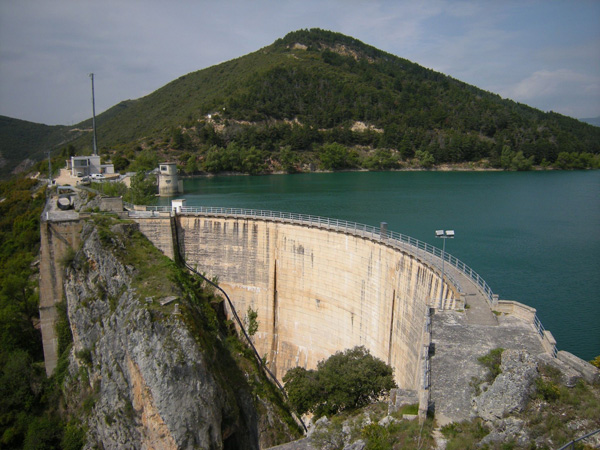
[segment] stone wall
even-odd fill
[[[172,259],[174,258],[174,241],[172,221],[170,213],[151,213],[145,218],[137,221],[140,227],[140,231],[147,236],[150,241],[167,256]]]
[[[419,385],[426,316],[430,299],[439,297],[439,274],[411,255],[378,241],[342,232],[296,224],[257,219],[206,217],[180,215],[176,218],[178,244],[186,261],[211,277],[218,276],[219,284],[228,292],[240,317],[245,317],[249,307],[258,312],[259,329],[253,339],[260,354],[267,358],[271,369],[280,380],[291,367],[315,368],[318,362],[336,352],[363,344],[371,353],[392,365],[399,387],[416,390]],[[162,225],[139,218],[140,228],[153,242],[166,236],[166,219]],[[453,296],[453,290],[446,288],[443,293]]]

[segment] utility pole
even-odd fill
[[[94,75],[95,74],[91,73],[89,75],[91,79],[92,91],[92,104],[93,114],[92,118],[93,134],[93,155],[97,156],[97,143],[96,134],[95,113],[95,105],[94,84]]]

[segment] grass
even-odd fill
[[[458,423],[451,423],[445,426],[441,429],[443,435],[448,441],[446,446],[446,450],[468,450],[477,448],[476,444],[488,434],[489,434],[489,430],[480,418],[475,420]]]
[[[124,265],[135,268],[135,274],[131,287],[136,290],[138,298],[143,299],[147,297],[160,298],[179,293],[179,289],[175,281],[175,275],[176,267],[175,263],[163,254],[140,232],[135,229],[129,221],[121,220],[109,215],[99,215],[94,217],[94,221],[97,227],[99,239],[103,245],[113,251]],[[118,232],[115,225],[122,225]]]

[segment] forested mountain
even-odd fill
[[[256,173],[278,170],[286,171],[362,167],[376,170],[450,163],[476,162],[485,167],[527,169],[533,164],[569,168],[593,167],[599,163],[600,128],[554,113],[546,113],[487,92],[365,44],[353,38],[329,31],[314,29],[293,32],[257,52],[202,70],[185,75],[145,97],[120,103],[98,117],[98,139],[101,150],[112,157],[118,170],[141,169],[165,158],[177,160],[186,172],[206,171],[210,172],[233,171]],[[91,138],[88,132],[73,141],[75,148],[82,153],[91,149]],[[91,120],[75,126],[79,129],[90,128]]]
[[[0,116],[0,178],[4,177],[20,166],[24,171],[37,161],[43,159],[46,151],[56,148],[77,137],[82,132],[74,128],[63,126],[51,126]]]

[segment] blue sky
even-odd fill
[[[487,90],[546,111],[554,111],[577,118],[600,117],[600,0],[485,0],[473,1],[432,0],[414,1],[319,0],[246,0],[159,0],[0,0],[0,115],[49,124],[74,124],[91,116],[91,88],[88,73],[95,72],[96,112],[101,112],[123,100],[143,97],[180,76],[254,51],[297,29],[316,27],[344,33],[383,50]]]

